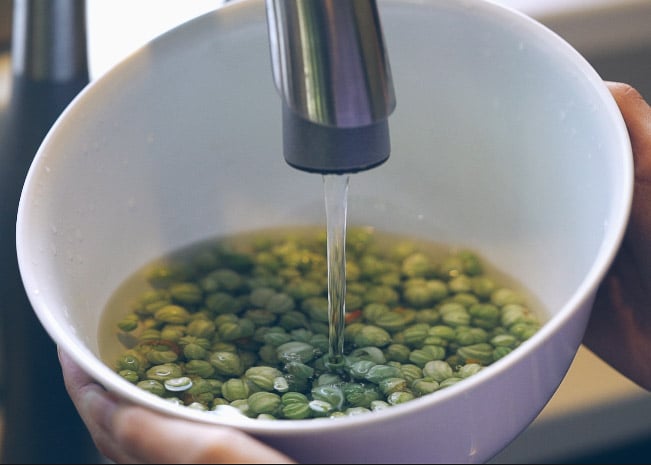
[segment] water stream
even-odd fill
[[[323,175],[327,231],[328,294],[329,336],[329,364],[334,367],[343,365],[344,345],[345,313],[346,278],[346,257],[345,250],[347,219],[347,212],[349,175]]]

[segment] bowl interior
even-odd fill
[[[538,334],[495,369],[495,375],[539,348],[578,311],[590,311],[586,306],[621,240],[631,197],[630,145],[619,111],[597,74],[572,48],[547,29],[527,17],[486,1],[379,1],[398,104],[391,118],[392,155],[385,165],[350,177],[349,222],[472,248],[524,286],[540,301],[550,321]],[[180,412],[137,391],[100,362],[98,340],[103,307],[124,279],[147,262],[173,250],[210,237],[274,226],[324,224],[324,202],[321,176],[294,170],[283,162],[280,100],[273,86],[263,1],[238,1],[196,19],[155,40],[88,87],[61,116],[42,145],[26,180],[18,217],[18,253],[24,282],[34,308],[49,333],[103,384],[130,399],[170,413],[197,417],[193,412]],[[560,364],[550,385],[557,386],[580,341],[586,314],[569,335],[569,352],[555,359],[552,350],[542,362]],[[516,429],[524,426],[551,395],[552,388],[544,390]],[[459,390],[440,398],[455,398]]]

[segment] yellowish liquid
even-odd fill
[[[118,322],[131,311],[131,305],[138,297],[151,288],[147,281],[147,275],[150,270],[163,264],[183,262],[203,250],[214,247],[218,244],[226,244],[234,249],[243,251],[252,250],[254,244],[261,240],[279,241],[284,238],[304,239],[322,237],[324,258],[326,254],[326,231],[320,226],[288,226],[283,228],[267,229],[242,233],[236,236],[216,238],[187,246],[178,250],[172,251],[165,256],[146,264],[125,279],[112,295],[104,309],[98,333],[100,356],[111,368],[128,345],[134,342],[130,337],[122,334],[117,328]],[[374,250],[389,250],[393,248],[399,248],[401,244],[410,243],[420,251],[428,255],[435,262],[439,262],[452,252],[450,245],[378,231],[374,227],[358,227],[354,229],[364,230],[373,233]],[[528,307],[543,324],[549,317],[548,313],[536,298],[514,278],[504,273],[496,266],[481,257],[485,275],[489,276],[502,287],[507,287],[517,292],[525,298]],[[344,343],[343,338],[345,307],[342,296],[339,294],[334,297],[332,318],[335,322],[334,329],[335,333],[332,342],[333,351],[337,354]],[[339,274],[331,278],[337,281],[343,278],[339,270]],[[340,291],[346,286],[338,283]],[[337,256],[337,260],[341,259],[341,250]],[[336,265],[341,271],[341,262]]]

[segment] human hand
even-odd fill
[[[231,428],[199,423],[173,418],[121,401],[106,391],[82,370],[69,356],[59,349],[59,358],[67,391],[99,451],[107,458],[117,463],[229,463],[295,463],[288,457],[238,430]]]
[[[606,82],[608,87],[617,102],[629,132],[633,151],[635,181],[631,215],[622,245],[608,273],[599,288],[583,342],[593,352],[618,371],[642,387],[651,390],[651,108],[636,89],[624,83]]]

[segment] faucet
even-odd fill
[[[291,166],[305,171],[326,174],[352,173],[376,167],[388,159],[390,151],[388,118],[396,106],[392,79],[377,7],[375,0],[266,0],[266,7],[274,83],[282,99],[283,149],[285,161]]]

